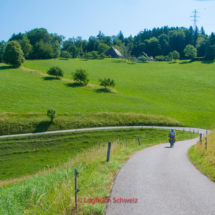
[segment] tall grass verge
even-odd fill
[[[183,126],[180,122],[172,118],[168,117],[151,115],[134,113],[120,113],[108,112],[102,113],[80,114],[82,113],[72,114],[67,113],[61,114],[57,114],[57,116],[53,123],[50,122],[46,114],[36,113],[19,114],[13,113],[9,113],[5,112],[0,114],[0,135],[17,134],[25,133],[38,132],[50,131],[67,129],[86,128],[92,127],[113,126],[119,126],[146,125],[169,126]]]
[[[191,161],[196,167],[198,169],[211,180],[215,182],[215,130],[214,130],[208,135],[207,136],[207,151],[205,148],[205,139],[204,137],[201,144],[200,140],[196,145],[191,147],[188,152],[188,156]]]

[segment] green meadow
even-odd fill
[[[45,73],[52,66],[58,66],[62,68],[65,80],[56,80],[49,77],[42,76],[36,72],[23,71],[23,69],[12,69],[5,66],[1,66],[0,73],[1,95],[2,101],[0,105],[0,112],[10,112],[22,114],[30,112],[44,114],[44,121],[46,112],[49,108],[55,108],[58,114],[90,114],[107,112],[110,113],[138,113],[149,115],[163,116],[175,119],[184,126],[192,126],[204,128],[210,128],[214,127],[215,117],[214,107],[215,103],[214,97],[215,85],[215,64],[209,61],[197,62],[184,61],[172,62],[129,63],[119,59],[89,60],[87,61],[79,59],[61,60],[58,59],[54,60],[36,60],[26,61],[22,67]],[[81,68],[86,69],[89,74],[90,82],[89,86],[81,87],[71,81],[72,74],[77,68]],[[115,80],[116,85],[114,89],[117,92],[107,93],[98,90],[98,79],[106,77]]]

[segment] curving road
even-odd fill
[[[186,154],[188,149],[197,142],[198,138],[190,140],[176,142],[174,149],[169,148],[169,144],[160,144],[140,151],[131,157],[119,172],[115,180],[110,197],[111,201],[108,205],[106,212],[106,215],[211,215],[215,214],[215,183],[211,182],[208,178],[200,173],[191,163],[188,159]],[[126,203],[122,202],[122,199],[130,199],[128,198],[138,199],[138,203],[132,202]],[[206,133],[206,131],[201,129],[199,133]],[[114,203],[115,200],[119,201]]]
[[[138,152],[130,158],[119,172],[115,180],[110,197],[111,201],[107,206],[106,215],[215,215],[215,184],[209,180],[206,176],[202,175],[189,161],[186,154],[188,149],[197,142],[198,138],[190,140],[177,142],[173,149],[169,148],[169,144],[162,144],[147,148]],[[76,129],[44,132],[40,133],[34,133],[0,136],[0,138],[15,136],[34,135],[38,134],[66,132],[90,130],[112,129],[127,128],[131,128],[131,126],[126,126],[122,127],[110,127],[96,128]],[[204,129],[175,127],[176,130],[189,130],[205,134],[208,132]],[[152,126],[135,126],[132,128],[152,128]],[[133,202],[123,203],[124,199],[132,199]],[[170,129],[170,127],[165,127],[153,126],[156,128]]]

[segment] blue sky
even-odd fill
[[[155,27],[160,27],[166,25],[170,26],[188,27],[193,24],[191,16],[193,11],[196,9],[199,13],[200,18],[198,23],[198,27],[204,26],[206,33],[209,34],[215,31],[215,1],[211,0],[159,0],[110,0],[106,1],[102,0],[80,0],[76,1],[72,0],[39,0],[35,1],[27,0],[0,0],[0,23],[1,27],[0,40],[4,40],[7,41],[13,33],[25,32],[35,28],[45,28],[51,33],[56,33],[63,35],[67,38],[80,36],[84,39],[88,39],[91,35],[96,36],[100,30],[106,35],[117,35],[121,29],[125,37],[132,36],[145,29],[151,29]]]

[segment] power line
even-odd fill
[[[195,22],[193,24],[193,29],[195,30],[196,29],[198,20],[197,19],[201,17],[197,16],[198,11],[196,9],[194,12],[193,10],[194,16],[190,16],[194,18],[195,19],[191,21]]]

